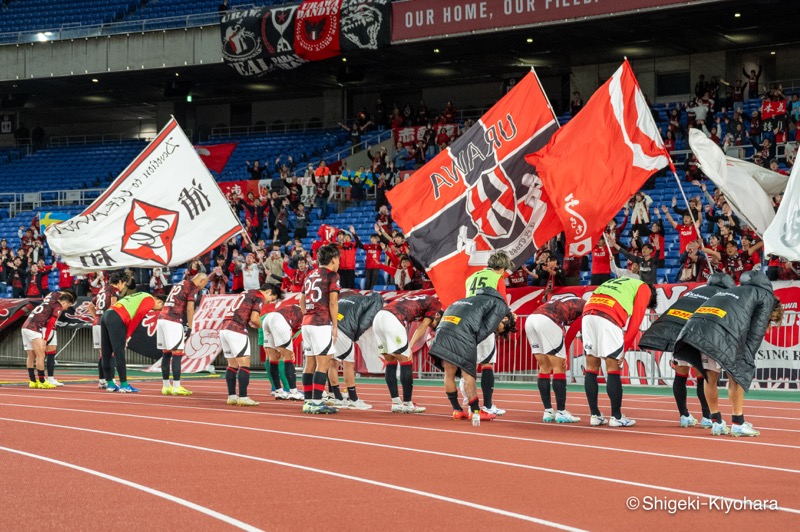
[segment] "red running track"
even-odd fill
[[[666,524],[677,529],[693,529],[697,522],[680,517],[702,518],[704,530],[795,525],[800,517],[800,413],[795,402],[748,401],[745,414],[763,432],[760,438],[711,437],[707,430],[678,428],[672,397],[627,394],[624,406],[627,415],[639,421],[633,429],[590,428],[583,394],[570,393],[568,407],[584,421],[574,425],[544,424],[535,390],[496,390],[496,403],[508,410],[507,416],[477,427],[450,419],[450,408],[441,388],[417,386],[414,400],[430,408],[422,415],[391,414],[385,386],[359,385],[359,396],[376,406],[372,411],[344,411],[334,416],[303,416],[299,403],[287,403],[256,395],[262,406],[249,409],[226,406],[224,382],[191,381],[192,397],[162,397],[159,382],[142,383],[139,395],[107,394],[88,385],[69,385],[56,390],[32,390],[17,386],[0,388],[0,467],[3,473],[1,528],[19,530],[48,528],[87,529],[110,524],[214,529],[281,530],[312,524],[349,530],[528,530],[540,528],[611,530]],[[752,508],[763,500],[775,500],[779,509],[760,511]],[[688,510],[669,513],[669,505],[687,504]],[[745,499],[749,509],[725,509]],[[626,508],[634,496],[641,506],[636,511]],[[42,496],[32,496],[32,486],[42,486]],[[601,408],[608,412],[608,399],[601,397]]]

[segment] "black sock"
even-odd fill
[[[565,411],[567,387],[566,375],[563,373],[557,374],[553,374],[552,386],[557,405],[557,411]]]
[[[356,390],[355,386],[351,387],[347,387],[348,397],[350,401],[354,401],[354,402],[359,400]]]
[[[722,423],[722,416],[720,412],[714,412],[716,413],[711,413],[711,418],[713,422],[718,423]]]
[[[304,401],[310,401],[313,397],[313,387],[314,373],[307,373],[303,372],[301,379],[304,397]]]
[[[294,362],[285,360],[284,363],[284,373],[290,389],[291,390],[296,388],[296,370]]]
[[[458,392],[456,391],[454,392],[446,392],[447,397],[450,402],[452,407],[453,407],[454,411],[461,411],[462,409],[458,399]]]
[[[322,394],[325,389],[325,385],[327,378],[327,373],[318,371],[317,371],[312,375],[313,389],[313,393],[312,398],[314,401],[318,401],[322,400]]]
[[[483,397],[484,406],[490,409],[493,405],[493,392],[495,380],[495,376],[493,368],[484,367],[481,373],[481,386]]]
[[[281,383],[279,367],[279,361],[275,360],[276,361],[269,361],[269,373],[272,380],[277,390],[281,388]]]
[[[697,385],[696,394],[701,406],[702,414],[704,418],[710,419],[710,412],[708,404],[705,396],[704,385],[705,379],[699,375],[697,378]]]
[[[598,407],[598,386],[597,381],[598,373],[588,370],[585,372],[584,386],[588,404],[589,406],[591,415],[600,416],[602,415]]]
[[[744,415],[732,415],[732,423],[734,424],[741,425],[745,423]]]
[[[55,354],[45,354],[45,360],[46,368],[48,377],[54,377],[55,361]]]
[[[240,366],[237,373],[239,388],[239,397],[248,397],[247,390],[249,384],[250,376],[250,368]]]
[[[230,396],[236,395],[237,369],[228,365],[225,378],[227,386],[228,394]]]
[[[606,383],[607,393],[611,403],[611,409],[612,417],[618,419],[622,418],[621,409],[623,392],[622,388],[620,372],[618,371],[609,371],[607,376]]]
[[[162,373],[162,379],[167,382],[170,378],[170,373],[172,357],[172,353],[162,353],[161,369]]]
[[[390,395],[392,399],[399,397],[398,389],[397,374],[397,365],[396,361],[391,363],[387,363],[385,369],[385,378]]]
[[[27,368],[29,379],[32,382],[36,382],[35,372],[35,368]]]
[[[551,396],[551,385],[550,374],[539,373],[537,380],[537,385],[543,405],[546,410],[552,409]]]
[[[341,391],[340,390],[340,386],[338,385],[333,385],[335,386],[330,386],[330,390],[334,395],[334,397],[338,400],[343,400],[343,395]]]
[[[172,360],[172,373],[173,381],[181,381],[181,375],[182,355],[173,355]]]
[[[44,370],[38,370],[37,368],[38,378],[40,383],[46,382],[45,381],[45,374]]]
[[[469,406],[470,412],[475,412],[480,410],[480,406],[478,397],[476,396],[473,400],[469,402]]]
[[[97,363],[98,371],[98,376],[99,380],[105,380],[105,373],[103,367],[102,361],[102,357],[101,356],[98,360],[98,365]]]
[[[403,391],[403,401],[408,402],[412,401],[413,387],[413,370],[412,361],[400,363],[400,381]]]
[[[686,389],[687,376],[676,375],[675,375],[673,383],[673,392],[680,416],[688,416],[689,412],[687,406],[687,387]]]

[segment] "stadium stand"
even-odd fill
[[[7,33],[23,31],[56,29],[71,25],[92,25],[115,22],[121,20],[129,13],[134,11],[142,4],[142,0],[66,0],[62,1],[42,0],[14,0],[3,10],[0,19],[0,33]]]

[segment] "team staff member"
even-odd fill
[[[107,385],[107,392],[138,393],[140,390],[130,385],[127,381],[127,371],[125,357],[125,351],[128,340],[150,310],[162,310],[164,303],[163,298],[140,292],[122,298],[109,308],[103,315],[101,319],[101,345],[103,364]],[[114,375],[112,357],[116,358],[116,367],[119,378],[120,384],[116,385],[113,380]]]
[[[276,391],[276,400],[290,400],[295,401],[304,399],[304,394],[297,390],[296,379],[296,370],[294,362],[294,353],[292,349],[292,341],[295,334],[300,330],[303,319],[303,313],[298,305],[285,305],[265,315],[262,321],[262,329],[264,341],[264,346],[268,359],[270,374],[277,387],[281,385],[280,362],[283,361],[284,375],[288,385],[288,391],[281,388]]]
[[[706,285],[698,287],[686,293],[680,298],[650,326],[639,341],[639,346],[643,348],[665,352],[672,352],[677,338],[686,323],[696,310],[707,302],[709,298],[721,291],[731,289],[736,285],[731,277],[723,273],[715,273],[710,276]],[[686,383],[689,375],[690,363],[680,360],[674,359],[675,377],[673,381],[673,392],[680,415],[680,426],[685,428],[697,425],[697,421],[689,412],[687,406],[687,394]],[[704,378],[701,373],[697,378],[697,396],[701,406],[702,416],[700,423],[700,428],[712,428],[712,422],[708,404],[706,400]]]
[[[489,258],[486,268],[475,273],[468,277],[465,283],[466,289],[466,297],[474,297],[481,288],[494,288],[505,300],[506,294],[506,288],[504,280],[506,271],[510,271],[514,267],[506,252],[500,251],[492,254]],[[491,334],[478,345],[478,355],[479,367],[484,406],[482,410],[501,417],[506,411],[497,407],[493,402],[493,390],[495,381],[494,368],[496,357],[496,341],[495,334]],[[465,382],[461,379],[460,384],[461,391],[465,401],[468,399],[464,389]]]
[[[497,416],[487,411],[480,410],[476,384],[476,368],[481,361],[477,346],[492,334],[507,334],[515,330],[516,319],[500,293],[491,287],[477,289],[475,295],[455,302],[448,307],[439,321],[429,353],[435,362],[440,362],[445,373],[444,388],[453,410],[453,419],[467,419],[476,417],[480,420],[491,420]],[[458,402],[458,394],[455,381],[456,373],[460,370],[465,382],[465,388],[468,399],[469,410],[464,412]]]
[[[543,422],[572,423],[580,422],[580,418],[572,415],[566,408],[566,350],[580,327],[580,319],[586,302],[581,298],[575,296],[557,300],[552,300],[538,307],[527,319],[525,325],[526,335],[539,367],[537,385],[544,408]],[[552,411],[550,374],[552,373],[552,388],[556,396],[557,413]],[[569,325],[573,325],[565,336],[564,330]]]
[[[412,402],[413,390],[413,366],[411,349],[425,334],[428,327],[435,330],[442,313],[441,304],[435,296],[423,295],[403,296],[390,303],[377,313],[373,322],[374,332],[379,351],[386,361],[385,378],[392,402],[391,413],[422,413],[427,409]],[[418,327],[409,342],[407,327],[413,322],[419,322]],[[403,390],[402,402],[398,392],[397,371],[398,361],[400,366],[400,380]]]
[[[334,406],[352,409],[363,410],[372,409],[371,405],[358,398],[355,382],[355,350],[354,345],[371,326],[377,313],[383,308],[384,302],[382,296],[378,293],[374,292],[368,295],[350,294],[339,300],[338,333],[335,349],[335,355],[331,361],[331,366],[328,373],[331,387],[336,400]],[[345,384],[348,392],[348,400],[344,399],[339,387],[338,371],[340,362],[343,363]]]
[[[338,271],[340,262],[340,249],[333,244],[325,244],[317,250],[318,267],[306,278],[303,291],[300,297],[300,308],[304,315],[301,328],[304,344],[305,363],[302,378],[305,402],[303,408],[303,413],[314,414],[334,414],[338,412],[336,408],[323,404],[322,395],[325,387],[331,356],[335,354],[335,346],[338,335],[338,298],[341,287]]]
[[[635,421],[622,415],[621,411],[623,391],[621,383],[619,358],[624,356],[625,349],[631,347],[647,308],[654,309],[657,303],[656,290],[639,280],[625,277],[614,279],[605,282],[596,289],[584,307],[582,318],[582,334],[586,359],[585,390],[591,413],[590,426],[609,425],[613,427],[627,427],[635,425]],[[600,369],[601,359],[605,359],[607,390],[611,404],[612,416],[610,421],[603,417],[598,407],[598,392],[597,377]],[[627,330],[622,333],[627,321]]]
[[[98,389],[106,389],[107,385],[106,376],[104,371],[101,344],[101,319],[103,314],[118,301],[120,295],[125,289],[127,285],[127,281],[123,273],[119,272],[114,272],[109,275],[109,281],[97,294],[93,299],[89,309],[95,316],[92,328],[93,347],[98,350]],[[114,374],[114,368],[112,364],[111,373],[113,379]]]
[[[193,393],[184,387],[180,383],[182,357],[184,353],[184,347],[185,339],[191,331],[195,306],[195,300],[200,289],[204,288],[208,282],[208,276],[204,273],[198,273],[190,280],[186,279],[174,285],[171,290],[158,317],[156,332],[157,348],[163,351],[161,368],[162,372],[162,395],[174,395],[187,396]],[[170,382],[170,366],[172,370],[172,382]],[[185,333],[184,329],[184,319],[187,329]]]
[[[75,301],[74,293],[69,290],[51,292],[30,314],[23,325],[22,330],[23,347],[27,355],[26,365],[28,371],[30,388],[52,389],[58,386],[45,380],[45,353],[48,345],[56,345],[56,322],[63,311],[71,307]],[[34,363],[38,376],[38,382],[34,371]]]
[[[239,294],[224,316],[220,329],[220,341],[223,353],[227,363],[226,382],[228,393],[227,404],[239,406],[257,406],[260,404],[248,397],[248,390],[250,375],[250,346],[247,331],[248,325],[255,329],[261,328],[260,313],[262,304],[275,301],[280,291],[279,287],[269,284],[265,284],[256,290],[248,290]],[[239,385],[239,392],[237,396],[236,390],[237,380]]]
[[[761,433],[745,420],[743,413],[744,390],[749,389],[755,374],[755,355],[770,325],[780,325],[783,313],[780,300],[774,296],[772,284],[760,270],[741,273],[739,286],[718,292],[698,308],[682,329],[675,343],[674,358],[688,362],[706,375],[706,395],[712,419],[712,435],[730,434],[734,436],[757,436]],[[719,413],[718,402],[717,381],[722,368],[729,376],[728,384],[729,398],[732,408],[732,425],[729,430]]]

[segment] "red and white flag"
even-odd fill
[[[545,148],[526,157],[527,161],[535,166],[543,187],[561,222],[566,237],[565,244],[569,254],[575,256],[587,254],[610,220],[653,173],[670,164],[670,159],[648,106],[627,60],[592,97],[581,111],[553,136]]]
[[[559,220],[548,205],[535,169],[526,162],[524,156],[545,146],[559,126],[536,75],[533,70],[481,118],[446,149],[387,194],[395,222],[405,231],[413,255],[426,269],[444,306],[464,297],[466,277],[485,266],[491,253],[502,250],[508,253],[516,269],[532,256],[538,247],[561,231]]]
[[[218,173],[222,172],[236,147],[239,143],[226,143],[224,144],[195,146],[195,150],[208,169]]]

